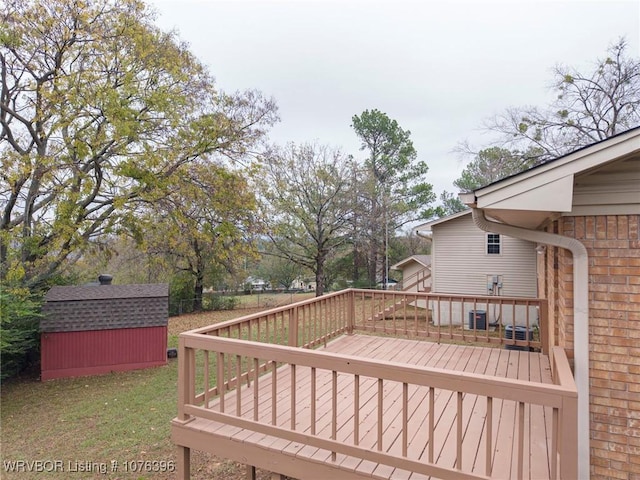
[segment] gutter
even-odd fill
[[[432,241],[432,235],[424,233],[423,233],[419,230],[415,230],[416,235],[429,241]]]
[[[472,208],[472,215],[475,225],[484,231],[506,235],[512,237],[562,248],[569,250],[573,257],[573,289],[574,299],[573,303],[574,319],[574,375],[578,393],[577,434],[578,469],[578,479],[588,479],[590,475],[590,458],[589,441],[590,437],[589,420],[589,343],[588,330],[589,326],[588,269],[588,254],[585,246],[576,239],[556,234],[523,228],[487,220],[483,210],[476,208]]]

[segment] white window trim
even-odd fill
[[[503,236],[495,233],[487,232],[485,236],[485,240],[484,249],[485,256],[490,257],[502,256],[503,252]],[[498,253],[489,253],[489,240],[490,236],[498,236],[498,244],[494,243],[491,245],[498,245],[499,251]]]

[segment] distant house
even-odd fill
[[[248,277],[244,284],[246,284],[250,285],[250,289],[253,291],[259,291],[257,292],[264,291],[270,288],[268,282],[260,278]]]
[[[119,285],[103,284],[92,286],[53,286],[46,295],[43,310],[44,316],[40,321],[41,339],[41,380],[60,378],[91,375],[165,365],[167,360],[168,284],[145,284]]]
[[[540,295],[547,299],[550,316],[555,322],[548,328],[549,344],[562,346],[573,361],[578,394],[578,478],[637,478],[640,464],[640,328],[640,128],[635,128],[462,196],[463,201],[473,209],[475,224],[484,231],[526,239],[539,244],[538,280]]]
[[[535,243],[491,232],[484,232],[475,225],[469,209],[461,212],[420,225],[414,229],[425,234],[431,234],[432,243],[430,269],[431,277],[431,292],[439,294],[450,294],[474,296],[478,295],[512,297],[537,297],[537,279],[536,274],[537,256]],[[450,318],[457,319],[464,318],[474,307],[457,301],[452,301],[451,310],[445,308],[433,313],[434,322],[448,323]],[[493,308],[485,313],[487,321],[492,324],[498,323],[509,324],[513,322],[514,312],[517,318],[526,318],[519,311],[526,307],[519,307],[515,309],[501,309]],[[532,310],[529,318],[537,318],[537,312]]]
[[[431,255],[413,255],[391,266],[390,269],[402,272],[401,290],[409,292],[427,292],[431,290]]]
[[[290,288],[294,290],[311,291],[315,291],[316,287],[316,284],[315,280],[310,279],[302,277],[297,277],[293,282]]]
[[[431,266],[432,282],[431,290],[435,293],[450,293],[474,295],[491,295],[533,297],[537,297],[536,266],[537,257],[534,243],[494,233],[488,233],[481,230],[474,224],[470,209],[426,223],[415,228],[419,231],[432,234]]]

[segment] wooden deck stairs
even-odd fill
[[[407,304],[407,300],[404,298],[387,307],[383,310],[368,318],[367,320],[368,322],[373,321],[385,320],[387,317],[391,317],[394,312],[402,308]]]
[[[430,286],[425,285],[426,281],[432,277],[429,269],[426,268],[417,272],[406,279],[403,279],[399,286],[398,290],[406,292],[416,291],[420,292],[429,293],[431,290]],[[372,316],[367,319],[367,322],[383,320],[389,317],[393,316],[394,312],[403,308],[408,304],[406,298],[401,299],[393,304],[388,306],[383,310]]]

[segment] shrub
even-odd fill
[[[39,347],[39,324],[41,301],[30,295],[17,290],[3,290],[0,293],[0,380],[15,376],[32,363],[37,362]]]
[[[172,277],[170,281],[169,294],[169,315],[172,316],[184,313],[189,313],[193,311],[194,287],[194,282],[193,277],[185,273],[181,273]]]
[[[208,310],[212,310],[216,311],[223,310],[232,310],[236,308],[239,302],[239,301],[236,297],[226,296],[212,295],[214,296],[208,296],[203,299],[203,309]]]

